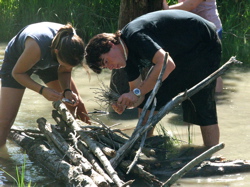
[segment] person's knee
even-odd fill
[[[221,93],[223,90],[223,81],[221,77],[218,77],[216,81],[216,93]]]

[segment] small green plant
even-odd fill
[[[6,174],[13,179],[18,187],[31,187],[31,180],[26,186],[25,181],[25,174],[26,162],[26,158],[24,155],[24,159],[21,169],[21,170],[20,172],[17,166],[16,167],[16,172],[17,178],[16,178],[3,169],[1,167],[0,170],[1,170]]]
[[[168,150],[169,153],[174,153],[176,149],[176,148],[180,146],[181,142],[177,137],[173,135],[171,131],[167,130],[161,123],[159,123],[157,129],[158,134],[160,134],[164,137],[166,138],[166,142],[164,142],[164,148]]]

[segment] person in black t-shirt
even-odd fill
[[[113,109],[120,114],[128,107],[137,106],[141,111],[151,91],[154,87],[159,74],[163,65],[165,53],[168,52],[169,56],[167,63],[167,67],[164,73],[162,85],[156,95],[157,103],[155,113],[176,95],[190,88],[205,78],[219,68],[221,53],[221,44],[217,34],[215,26],[201,17],[189,12],[180,10],[161,11],[153,12],[139,17],[127,24],[122,30],[115,33],[104,33],[96,35],[90,40],[85,49],[85,56],[87,64],[94,72],[101,73],[102,68],[114,69],[125,68],[129,80],[130,92],[122,94],[116,103],[112,105]],[[200,125],[203,138],[204,145],[209,147],[219,143],[219,129],[217,119],[216,105],[214,96],[215,88],[215,81],[191,97],[182,103],[183,111],[183,118],[185,122]],[[145,80],[141,80],[140,68],[151,64],[153,65],[152,71]],[[152,136],[153,130],[148,132],[148,136]]]
[[[0,117],[0,147],[5,145],[8,134],[18,112],[21,101],[26,87],[40,94],[48,100],[53,101],[61,100],[63,97],[72,102],[66,105],[72,113],[77,113],[77,117],[87,123],[90,123],[84,104],[79,94],[76,86],[71,76],[72,68],[78,65],[81,65],[84,57],[84,43],[80,37],[75,33],[75,29],[69,24],[65,25],[49,22],[41,22],[39,23],[31,24],[22,29],[8,44],[5,51],[4,60],[0,71],[1,79]],[[38,75],[42,79],[46,86],[41,85],[35,81],[30,77],[33,73]]]

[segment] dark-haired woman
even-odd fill
[[[73,113],[73,111],[77,110],[77,117],[83,121],[89,123],[89,119],[86,115],[87,112],[77,90],[76,86],[71,77],[72,68],[78,65],[81,65],[84,57],[84,43],[80,37],[76,33],[74,28],[69,24],[65,25],[49,22],[42,22],[25,26],[8,44],[5,51],[4,60],[1,71],[1,84],[0,111],[0,147],[5,145],[8,134],[18,112],[19,107],[26,87],[40,94],[48,100],[53,101],[61,100],[63,97],[73,102],[71,104],[67,104],[68,109]],[[33,73],[39,76],[46,85],[46,87],[36,82],[30,77]]]

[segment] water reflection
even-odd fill
[[[223,92],[217,96],[219,124],[221,133],[221,142],[225,143],[226,147],[217,154],[222,155],[228,159],[249,159],[250,151],[249,147],[250,131],[249,119],[250,113],[249,105],[250,101],[250,84],[249,86],[250,72],[244,65],[234,65],[223,75],[224,85]],[[36,120],[41,117],[45,118],[51,123],[55,123],[50,113],[53,109],[52,104],[40,95],[30,90],[26,90],[20,109],[13,128],[37,128]],[[105,85],[109,85],[110,73],[109,71],[99,76],[92,74],[90,79],[84,70],[79,68],[74,70],[73,75],[79,89],[82,97],[89,112],[93,111],[97,109],[103,110],[99,104],[95,102],[93,88],[99,88],[101,85],[101,80]],[[179,185],[185,187],[196,187],[200,186],[207,187],[214,186],[218,187],[223,186],[250,186],[250,174],[238,174],[207,178],[180,179],[175,186]],[[131,134],[137,122],[137,112],[135,108],[132,110],[127,110],[122,116],[112,112],[108,116],[93,115],[93,117],[101,119],[105,124],[109,125],[118,124],[115,128],[127,129],[126,133]],[[187,127],[183,124],[181,116],[181,110],[179,106],[163,118],[160,123],[166,129],[172,132],[180,140],[187,142],[189,134]],[[23,150],[9,139],[7,143],[9,158],[4,159],[0,159],[0,168],[4,169],[15,177],[15,166],[21,167],[23,160]],[[52,186],[61,185],[54,182],[53,179],[49,179],[40,168],[34,164],[27,157],[27,181],[30,181],[37,186]],[[199,127],[192,125],[191,130],[192,143],[196,145],[202,145],[202,140]],[[13,180],[0,170],[0,186],[13,186]],[[2,58],[4,46],[1,45],[0,60]],[[155,133],[159,132],[159,125],[157,125]],[[38,79],[34,75],[33,79]]]

